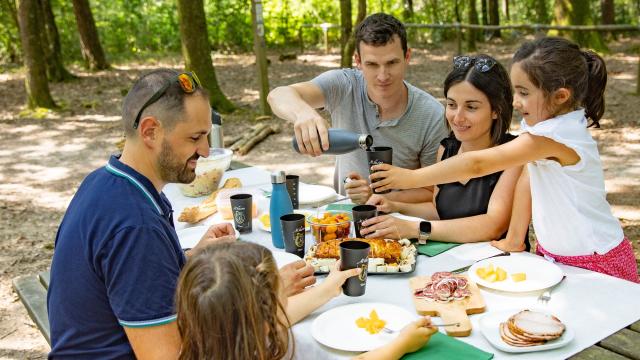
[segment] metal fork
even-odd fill
[[[441,324],[431,324],[428,326],[439,327],[456,326],[456,327],[460,326],[460,323],[458,322],[459,323]],[[391,334],[399,331],[397,330],[393,330],[386,327],[382,328],[382,330],[383,332]]]
[[[549,288],[540,295],[537,300],[538,302],[543,304],[544,305],[548,304],[551,298],[551,291],[555,289],[558,286],[565,280],[566,276],[567,275],[563,275],[562,279],[556,284]]]

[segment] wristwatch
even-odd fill
[[[418,240],[419,244],[426,244],[426,242],[430,239],[431,235],[431,228],[432,230],[431,222],[427,221],[421,221],[419,225],[419,233]]]

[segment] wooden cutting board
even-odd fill
[[[468,281],[468,288],[472,295],[461,300],[453,300],[447,303],[435,301],[431,301],[413,296],[415,306],[418,313],[422,315],[439,316],[444,324],[453,323],[460,323],[460,326],[449,326],[444,328],[448,335],[458,337],[465,337],[470,335],[472,330],[471,323],[467,315],[481,313],[485,311],[485,302],[477,286],[474,282]],[[423,288],[430,280],[432,276],[418,276],[410,279],[410,286],[412,290],[412,295],[418,289]],[[465,275],[455,275],[461,277],[468,279]]]

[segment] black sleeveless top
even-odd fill
[[[456,182],[437,185],[439,189],[436,199],[436,208],[441,220],[454,219],[486,214],[492,193],[503,171],[501,171],[477,178],[470,179],[466,184]],[[444,151],[441,160],[456,156],[462,144],[452,134],[441,141]],[[517,136],[509,134],[505,134],[501,140],[500,144],[510,141]],[[528,251],[530,247],[527,233],[526,246]],[[504,233],[501,238],[506,237]]]

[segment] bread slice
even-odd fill
[[[238,178],[228,178],[222,187],[216,190],[210,195],[209,195],[200,205],[184,208],[177,221],[190,223],[196,223],[216,213],[218,209],[215,201],[217,196],[221,189],[239,188],[243,186],[241,182]]]

